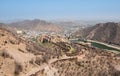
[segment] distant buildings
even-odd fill
[[[22,34],[24,32],[20,30],[17,30],[16,33],[18,34]]]

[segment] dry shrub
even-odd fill
[[[2,52],[0,54],[2,57],[7,58],[12,58],[12,56],[10,56],[9,52],[8,54],[6,50],[2,50]]]
[[[15,72],[14,73],[15,75],[19,75],[20,73],[21,71],[22,73],[23,68],[21,64],[20,63],[16,63],[15,68]]]

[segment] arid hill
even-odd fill
[[[79,35],[77,36],[82,36],[82,37],[95,40],[104,42],[109,43],[117,44],[120,45],[120,23],[109,22],[107,23],[101,23],[94,25],[96,26],[86,28],[82,30],[77,31],[75,34],[76,36]]]
[[[33,44],[32,43],[27,41],[20,38],[15,34],[8,30],[4,24],[0,24],[0,76],[29,76],[27,75],[26,75],[30,70],[31,69],[37,66],[38,65],[34,62],[36,61],[36,57],[43,59],[42,58],[42,53],[40,51],[43,51],[44,49],[44,48],[39,46],[38,48],[37,45]],[[38,53],[37,54],[37,55],[34,54]],[[39,53],[38,52],[39,50]]]
[[[59,42],[53,43],[55,42],[45,42],[47,43],[33,42],[35,43],[26,40],[28,39],[22,39],[20,38],[15,34],[11,32],[5,28],[4,27],[0,27],[0,76],[119,76],[120,74],[120,56],[119,52],[112,52],[107,50],[103,50],[92,47],[89,46],[76,43]]]
[[[43,32],[62,32],[63,31],[62,27],[59,26],[49,22],[44,21],[44,20],[35,19],[33,20],[26,20],[12,23],[8,24],[8,25],[12,27],[16,27],[17,29],[26,30],[38,31]]]

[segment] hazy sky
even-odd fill
[[[52,19],[67,19],[88,20],[97,20],[101,19],[102,20],[106,19],[119,20],[120,16],[120,0],[0,0],[0,20],[4,20],[21,19],[32,19],[36,18],[49,20]]]

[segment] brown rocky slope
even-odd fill
[[[103,50],[95,48],[80,44],[74,43],[61,42],[55,43],[50,42],[44,43],[33,43],[26,40],[23,40],[16,35],[14,34],[2,27],[0,27],[0,76],[119,76],[120,74],[120,60],[119,53],[116,53],[105,50]]]

